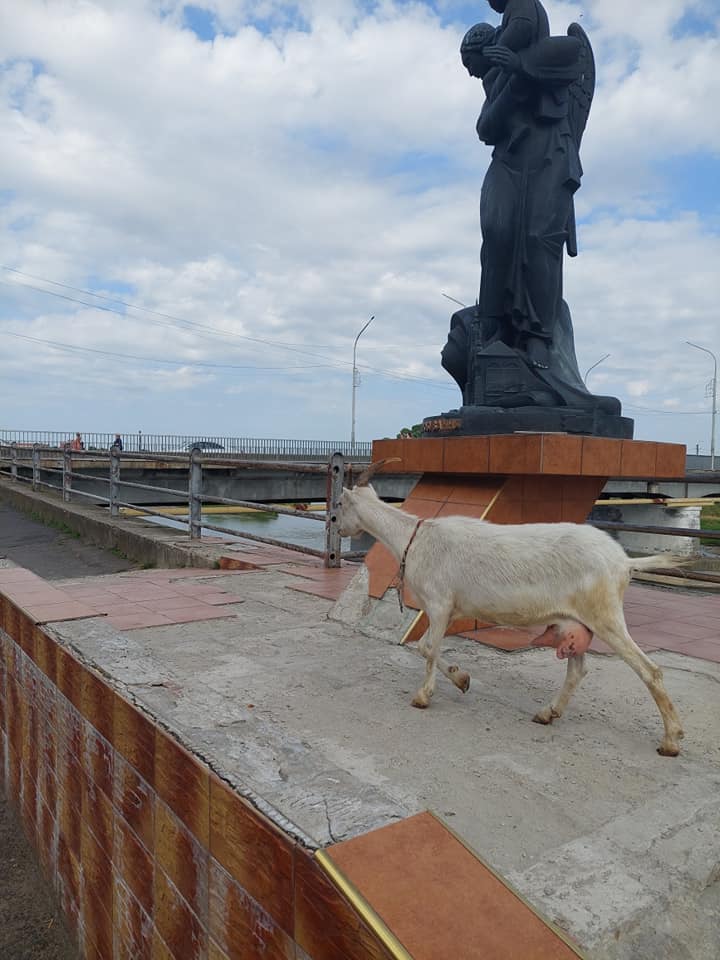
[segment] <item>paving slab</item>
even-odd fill
[[[720,924],[720,664],[678,652],[658,651],[651,656],[664,668],[666,684],[684,722],[686,736],[680,758],[666,760],[655,753],[662,727],[649,693],[629,668],[615,657],[589,654],[590,670],[563,719],[548,727],[535,726],[530,718],[561,686],[565,668],[548,649],[504,651],[463,637],[446,638],[446,656],[471,672],[472,685],[465,697],[441,677],[431,709],[419,712],[409,705],[425,666],[413,648],[400,646],[390,613],[369,632],[332,618],[362,600],[340,603],[296,592],[300,578],[273,565],[251,572],[212,572],[208,585],[243,602],[214,608],[231,612],[223,619],[118,631],[105,617],[52,624],[53,635],[103,672],[225,777],[308,843],[323,846],[347,840],[430,808],[438,814],[542,912],[580,942],[593,960],[707,959],[718,955]],[[672,612],[672,592],[637,586],[631,595],[637,606]],[[709,617],[717,607],[689,605]]]

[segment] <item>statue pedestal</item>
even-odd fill
[[[563,522],[584,523],[609,478],[658,479],[682,479],[686,473],[686,450],[685,445],[542,433],[510,435],[390,440],[378,440],[373,443],[373,461],[397,456],[401,461],[386,464],[383,473],[418,473],[422,476],[402,506],[410,513],[425,518],[459,515],[485,519],[496,523]],[[384,545],[376,543],[366,557],[370,596],[379,599],[397,581],[398,563]],[[457,633],[474,627],[456,625],[450,632]],[[406,596],[406,605],[417,609],[412,597]]]
[[[433,437],[472,437],[520,433],[561,433],[622,440],[632,438],[634,423],[632,419],[608,413],[600,408],[563,406],[564,407],[532,406],[504,407],[480,406],[464,406],[460,409],[423,419],[423,432]]]

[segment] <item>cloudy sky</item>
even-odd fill
[[[457,51],[464,31],[477,19],[498,20],[482,0],[196,0],[0,0],[0,345],[0,428],[347,439],[350,434],[352,341],[371,315],[376,317],[358,345],[357,438],[393,436],[400,428],[459,405],[459,391],[438,362],[453,306],[442,294],[472,303],[479,285],[479,191],[490,156],[473,131],[483,91],[462,69]],[[555,34],[577,19],[592,36],[600,80],[583,146],[584,182],[578,197],[580,256],[566,265],[566,296],[572,310],[580,372],[610,354],[588,377],[591,390],[620,397],[640,439],[664,439],[709,447],[712,358],[684,344],[687,339],[720,353],[720,0],[552,0],[546,4]]]

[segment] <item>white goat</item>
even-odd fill
[[[662,756],[677,756],[683,732],[678,714],[665,689],[661,670],[642,652],[629,635],[623,612],[623,596],[631,577],[631,571],[673,565],[678,561],[660,556],[632,560],[609,535],[588,525],[565,523],[502,525],[460,516],[424,520],[380,500],[368,481],[385,461],[372,464],[353,489],[343,489],[340,519],[341,536],[354,536],[364,530],[384,544],[401,563],[403,579],[429,619],[429,628],[419,647],[427,662],[425,680],[412,701],[415,707],[427,707],[434,692],[437,666],[463,693],[469,688],[469,675],[446,663],[438,655],[449,622],[460,617],[509,626],[551,625],[567,619],[581,623],[618,653],[646,684],[660,711],[665,733],[658,751]],[[560,717],[587,671],[584,654],[569,657],[564,685],[555,699],[532,718],[545,725]]]

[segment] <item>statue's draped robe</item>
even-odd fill
[[[520,351],[526,351],[530,340],[541,341],[547,348],[548,370],[539,375],[566,403],[578,402],[578,392],[588,398],[577,368],[569,309],[563,299],[562,269],[565,246],[571,256],[577,254],[573,195],[580,186],[582,171],[577,143],[568,120],[569,86],[580,74],[580,44],[572,37],[549,38],[547,18],[537,0],[522,0],[527,6],[538,7],[544,16],[536,18],[531,46],[519,52],[524,72],[510,75],[494,67],[483,78],[487,97],[476,127],[481,140],[494,146],[493,157],[482,187],[480,213],[482,235],[480,291],[478,309],[485,344],[497,339]]]

